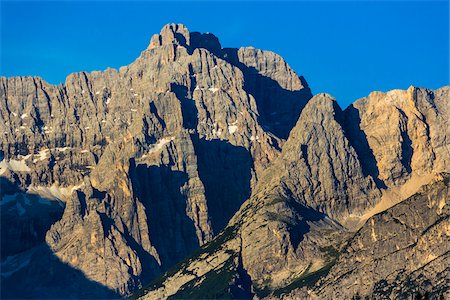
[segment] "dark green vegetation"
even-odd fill
[[[324,276],[326,276],[335,263],[340,253],[333,247],[329,246],[327,247],[320,248],[320,251],[326,253],[330,260],[321,268],[315,271],[310,271],[311,264],[298,278],[293,280],[290,284],[280,289],[275,290],[273,293],[274,296],[278,297],[282,295],[282,294],[286,294],[292,291],[292,290],[304,287],[313,287],[318,280]]]
[[[220,269],[207,272],[204,276],[191,281],[182,286],[177,293],[168,299],[234,299],[233,295],[231,292],[230,283],[233,279],[236,273],[236,266],[234,257],[230,257],[223,265]]]
[[[158,277],[145,287],[137,291],[137,292],[130,296],[131,299],[136,299],[146,294],[149,290],[153,290],[163,286],[164,281],[168,278],[174,275],[179,271],[185,274],[191,273],[185,269],[194,260],[199,258],[202,254],[207,253],[213,253],[223,247],[223,244],[235,237],[237,228],[235,226],[224,228],[222,233],[218,235],[215,239],[205,245],[192,253],[189,257],[177,264],[164,273],[163,275]],[[227,277],[226,271],[224,273],[223,268],[216,272],[218,272],[216,277],[219,278]],[[207,284],[211,285],[215,285],[215,279],[210,280],[208,279]],[[192,283],[190,282],[185,285],[185,289],[188,290],[188,285]]]

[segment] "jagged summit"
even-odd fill
[[[158,47],[170,44],[175,44],[180,45],[188,49],[192,50],[198,48],[202,48],[207,49],[213,53],[220,55],[222,48],[218,38],[214,35],[210,33],[190,32],[186,26],[182,24],[167,24],[161,30],[160,34],[156,34],[152,36],[148,49],[152,49]]]

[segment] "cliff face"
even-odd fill
[[[118,70],[109,69],[103,72],[75,73],[68,76],[64,85],[57,86],[49,85],[39,78],[25,77],[1,78],[0,99],[1,155],[2,200],[11,199],[5,212],[30,220],[33,209],[28,196],[60,203],[55,208],[43,213],[48,221],[41,227],[30,221],[31,231],[42,231],[33,243],[23,236],[23,230],[5,225],[1,236],[19,245],[9,251],[2,251],[3,258],[28,251],[43,243],[64,263],[83,272],[88,279],[96,281],[121,294],[128,293],[183,258],[222,230],[240,206],[249,196],[261,173],[279,154],[284,137],[294,125],[300,111],[312,95],[307,86],[278,55],[267,51],[256,51],[252,48],[222,49],[217,39],[209,34],[190,33],[183,25],[172,24],[163,28],[160,34],[153,37],[149,46],[135,62]],[[279,124],[267,116],[276,104],[280,107],[278,112],[284,116]],[[285,95],[287,100],[280,101],[279,95]],[[257,88],[262,94],[252,94]]]
[[[244,298],[306,293],[304,279],[310,285],[338,262],[329,275],[341,272],[336,266],[346,266],[344,245],[367,220],[412,195],[450,166],[448,86],[435,91],[411,87],[407,91],[375,92],[344,110],[327,94],[312,95],[304,78],[297,75],[279,55],[249,47],[237,49],[223,48],[213,34],[190,33],[184,25],[170,24],[152,37],[148,48],[129,66],[92,73],[75,73],[68,76],[64,85],[53,86],[36,77],[0,78],[0,157],[2,244],[2,297],[110,297],[132,293],[167,270],[172,270],[138,293],[152,299],[171,296],[207,298],[229,296]],[[322,290],[309,292],[331,298],[337,287],[325,282]],[[366,295],[382,290],[358,287],[349,291]],[[43,267],[51,270],[40,276],[36,275]],[[189,255],[189,259],[172,268]]]
[[[411,88],[407,91],[395,91],[360,100],[343,112],[330,95],[322,94],[314,96],[304,108],[280,155],[261,176],[250,197],[233,218],[224,233],[228,239],[223,242],[220,236],[211,242],[214,247],[206,245],[201,255],[192,258],[175,271],[162,277],[157,284],[149,285],[143,294],[149,298],[181,297],[190,293],[208,298],[210,294],[200,294],[209,288],[201,283],[211,277],[210,272],[221,274],[218,280],[227,281],[220,292],[235,296],[236,280],[243,273],[250,278],[251,285],[247,285],[247,292],[258,297],[314,297],[330,299],[363,295],[382,297],[382,291],[359,287],[371,284],[361,279],[352,288],[335,285],[330,286],[327,291],[314,294],[312,287],[317,280],[327,274],[333,265],[339,266],[338,257],[347,250],[345,246],[354,231],[358,230],[370,217],[391,207],[417,192],[421,186],[430,182],[443,170],[448,170],[448,144],[438,142],[448,132],[447,119],[439,119],[447,113],[445,108],[439,109],[440,104],[448,100],[448,88],[433,91]],[[390,112],[402,106],[408,113],[404,118],[422,118],[425,113],[433,115],[426,107],[436,107],[433,113],[435,122],[426,123],[428,130],[421,132],[421,126],[402,127],[397,121],[380,123],[364,128],[362,120],[368,119],[373,112],[365,109],[383,100],[383,109],[376,110],[377,114],[393,117]],[[389,170],[410,170],[399,173],[396,180],[381,177],[378,170],[388,165]],[[448,198],[448,194],[438,195],[430,192],[430,200],[446,205],[439,197]],[[222,271],[227,261],[235,259],[239,262],[226,272]],[[399,133],[395,137],[385,136],[382,130],[375,130],[379,124],[385,130]],[[432,247],[442,247],[445,237],[429,242]],[[349,261],[344,272],[352,274],[355,266]],[[393,94],[402,95],[394,102],[388,102],[386,98]],[[393,269],[402,267],[393,260],[387,259],[385,264],[393,264]],[[388,160],[379,153],[386,153],[398,159]],[[438,138],[430,132],[441,130]],[[367,251],[373,251],[373,246],[366,246]],[[354,107],[361,107],[356,116]],[[387,225],[385,231],[396,229]],[[427,163],[428,153],[434,153]],[[338,273],[330,282],[340,277]],[[402,145],[408,140],[408,148]],[[409,256],[416,255],[414,249]],[[377,268],[375,262],[370,267]]]
[[[395,298],[409,298],[420,295],[429,298],[438,299],[449,293],[449,280],[448,276],[450,256],[450,231],[449,212],[450,196],[449,183],[450,177],[445,173],[436,178],[433,182],[425,186],[416,194],[395,206],[369,219],[366,223],[350,240],[328,275],[317,286],[314,291],[319,298],[350,298],[354,296],[397,299]]]

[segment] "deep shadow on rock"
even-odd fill
[[[55,200],[46,199],[34,194],[29,194],[23,191],[17,186],[6,178],[0,177],[0,199],[2,199],[1,206],[1,260],[7,257],[27,250],[38,245],[44,241],[46,233],[55,222],[61,219],[64,209],[63,203]]]
[[[116,299],[121,298],[115,292],[96,282],[89,280],[83,273],[60,261],[46,244],[42,243],[41,245],[34,248],[25,253],[19,254],[19,256],[25,256],[29,257],[29,263],[21,269],[6,277],[2,273],[1,288],[1,299],[8,299],[90,299]]]
[[[2,203],[1,212],[1,299],[66,299],[70,298],[81,299],[104,299],[119,298],[118,294],[106,287],[85,277],[84,273],[60,261],[45,242],[45,236],[50,227],[62,217],[64,207],[60,202],[24,192],[12,182],[5,178],[1,178],[0,186]]]
[[[188,177],[186,173],[172,170],[167,166],[158,166],[136,165],[132,159],[130,166],[130,173],[133,183],[134,194],[140,199],[144,206],[147,216],[149,233],[153,245],[157,250],[161,260],[161,266],[163,270],[171,266],[176,262],[181,260],[188,254],[199,247],[199,243],[193,221],[186,215],[187,197],[182,190],[183,186],[187,183]]]
[[[193,135],[194,147],[197,155],[199,176],[204,185],[208,207],[208,211],[211,217],[211,222],[214,232],[217,233],[224,228],[232,217],[238,210],[244,201],[249,197],[251,192],[250,183],[253,164],[252,158],[249,152],[243,147],[233,145],[226,141],[216,139],[212,140],[201,139]]]
[[[239,68],[244,73],[244,90],[255,98],[258,107],[259,115],[258,120],[266,130],[281,138],[286,139],[292,129],[295,125],[302,111],[306,104],[312,97],[311,91],[308,86],[304,78],[301,75],[299,78],[304,88],[299,90],[293,91],[282,88],[279,83],[271,78],[260,73],[256,68],[247,66],[239,61],[238,54],[239,49],[233,48],[223,48],[221,57],[231,64]]]
[[[345,109],[344,114],[344,119],[341,123],[345,131],[347,137],[351,145],[355,150],[357,154],[362,167],[363,172],[364,176],[370,175],[374,180],[377,187],[385,189],[386,187],[385,183],[379,178],[379,172],[376,160],[372,150],[369,145],[366,134],[362,130],[360,126],[361,120],[358,110],[352,105],[351,105]]]

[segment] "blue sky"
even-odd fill
[[[298,1],[282,2],[234,1],[222,2],[190,1],[140,2],[99,1],[22,2],[1,0],[1,57],[0,72],[1,76],[26,75],[38,75],[51,83],[64,82],[66,76],[72,72],[81,71],[104,70],[109,66],[116,68],[131,63],[147,46],[152,34],[157,33],[167,23],[183,23],[192,31],[210,32],[219,37],[223,47],[252,46],[273,51],[283,56],[297,73],[304,76],[312,89],[313,93],[326,92],[332,94],[343,107],[375,90],[385,91],[396,88],[406,89],[410,85],[435,89],[449,83],[449,1],[367,1],[355,2],[326,1],[314,2]]]

